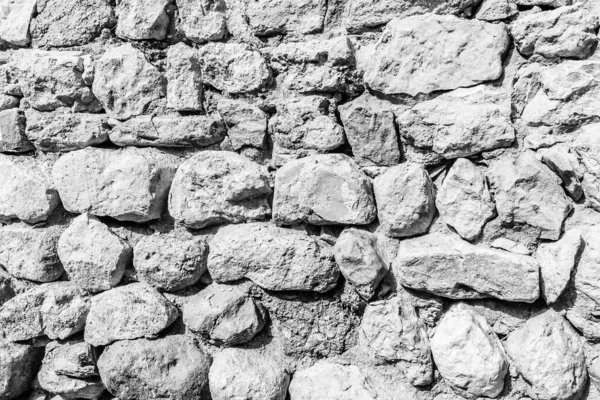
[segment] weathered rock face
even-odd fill
[[[581,234],[578,230],[568,230],[558,242],[540,244],[536,253],[536,257],[539,263],[541,271],[540,281],[542,293],[548,304],[555,302],[566,287],[571,277],[571,273],[576,263],[577,258],[583,245]]]
[[[169,21],[169,17],[165,8],[173,1],[169,0],[148,1],[146,0],[120,0],[116,9],[118,20],[116,31],[117,36],[124,39],[139,40],[151,39],[160,40],[165,38]]]
[[[388,23],[381,39],[376,48],[375,59],[365,74],[365,82],[373,89],[386,94],[406,94],[413,95],[441,90],[455,89],[497,79],[502,75],[502,56],[508,47],[509,41],[505,26],[501,25],[459,19],[455,17],[428,14],[423,16],[413,16],[403,19],[394,19]]]
[[[157,334],[172,323],[178,316],[178,309],[168,301],[155,289],[143,283],[134,283],[126,286],[119,287],[99,294],[92,298],[91,304],[85,330],[85,341],[95,346],[107,345],[117,340],[129,340]]]
[[[333,261],[333,253],[330,245],[323,241],[298,230],[281,228],[269,223],[250,223],[241,225],[231,225],[220,228],[210,243],[210,249],[207,264],[212,278],[218,282],[226,282],[235,281],[246,277],[265,289],[274,290],[297,290],[325,292],[335,287],[339,274],[339,270]]]
[[[435,214],[435,207],[432,181],[426,171],[421,165],[406,163],[390,168],[375,179],[373,184],[379,220],[382,229],[391,237],[407,237],[427,232]]]
[[[199,347],[193,339],[182,335],[175,335],[156,340],[137,339],[117,342],[106,348],[98,360],[98,368],[103,382],[111,393],[121,399],[126,400],[157,397],[178,400],[198,398],[203,388],[207,383],[211,357]]]
[[[583,391],[587,381],[587,374],[582,340],[568,322],[559,314],[551,310],[548,310],[528,320],[523,327],[510,334],[505,343],[506,350],[519,372],[530,385],[531,394],[539,398],[570,399],[578,397]]]
[[[582,128],[580,133],[573,145],[573,148],[581,165],[583,172],[582,187],[586,197],[586,203],[596,210],[600,210],[600,195],[598,195],[600,187],[600,170],[598,153],[597,152],[600,147],[600,140],[597,138],[600,131],[600,124],[591,124]]]
[[[218,101],[217,108],[227,127],[227,134],[234,149],[238,150],[246,146],[250,146],[258,148],[263,147],[267,130],[268,116],[264,111],[248,102],[242,100],[224,99]]]
[[[401,241],[396,258],[393,262],[393,271],[403,286],[426,291],[441,296],[456,299],[469,299],[493,297],[510,301],[533,302],[539,297],[539,267],[536,261],[530,257],[473,245],[454,236],[447,236],[437,232],[417,238]]]
[[[519,13],[517,5],[513,0],[483,0],[475,16],[478,19],[486,21],[492,21],[503,20]]]
[[[445,223],[454,229],[464,240],[474,240],[479,236],[486,222],[494,216],[494,206],[484,174],[471,162],[463,158],[456,160],[444,180],[436,195],[436,205],[441,217]]]
[[[210,368],[209,377],[210,392],[213,400],[229,400],[240,398],[251,400],[285,400],[290,379],[289,375],[283,366],[268,354],[262,354],[247,350],[233,348],[224,350],[216,355]]]
[[[239,223],[247,221],[265,219],[270,213],[270,208],[266,198],[271,192],[266,169],[242,156],[232,152],[216,151],[205,151],[197,154],[181,165],[174,177],[169,196],[169,212],[174,218],[190,228],[202,228],[207,226],[225,223]]]
[[[0,111],[0,152],[17,153],[26,152],[33,149],[33,145],[30,143],[25,134],[25,119],[23,113],[16,109],[7,109],[9,110]]]
[[[0,343],[0,398],[5,399],[11,399],[15,398],[29,390],[31,382],[34,377],[38,367],[41,355],[39,350],[30,345],[24,344],[13,343],[1,340]]]
[[[583,188],[581,183],[582,177],[581,168],[576,155],[567,144],[558,144],[548,149],[543,149],[539,150],[542,158],[542,162],[546,165],[561,178],[565,190],[570,197],[576,201],[580,200],[583,194]]]
[[[0,4],[2,8],[0,16],[0,43],[18,47],[24,47],[28,45],[30,41],[29,25],[36,8],[36,0],[15,1],[13,0],[3,0]]]
[[[433,379],[433,366],[429,342],[424,323],[420,320],[415,309],[411,303],[400,297],[390,299],[371,303],[366,307],[359,333],[359,343],[365,351],[381,361],[391,363],[399,363],[410,383],[414,385],[429,385]]]
[[[197,52],[192,48],[182,43],[169,47],[167,54],[167,65],[166,78],[168,82],[167,91],[167,102],[169,107],[179,111],[193,111],[202,110],[203,90],[200,62],[197,57]]]
[[[372,193],[371,183],[354,162],[347,156],[340,154],[317,155],[290,162],[278,170],[275,180],[275,193],[273,203],[273,218],[277,224],[288,225],[303,221],[316,225],[337,224],[353,224],[360,225],[367,224],[373,221],[376,211]]]
[[[431,349],[435,363],[444,379],[457,393],[466,398],[476,398],[481,396],[494,398],[498,396],[504,387],[504,379],[508,371],[508,361],[502,344],[483,316],[479,315],[473,308],[465,303],[456,303],[447,311],[437,327],[434,335],[431,339]]]
[[[200,334],[212,343],[227,346],[231,346],[248,342],[264,327],[266,317],[262,309],[258,307],[249,296],[247,289],[243,287],[230,285],[223,285],[214,283],[188,299],[183,308],[183,321],[192,332]]]
[[[256,36],[266,36],[290,32],[296,32],[302,34],[306,34],[317,33],[323,29],[327,5],[326,0],[302,0],[298,1],[292,0],[260,0],[247,3],[246,13],[250,27]]]

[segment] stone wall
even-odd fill
[[[458,400],[462,399],[551,400],[600,399],[600,265],[600,53],[597,49],[600,1],[571,4],[569,0],[116,0],[0,0],[0,400],[116,399],[121,400]]]

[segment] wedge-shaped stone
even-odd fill
[[[268,176],[265,168],[236,153],[221,151],[205,151],[197,154],[182,164],[175,175],[169,197],[169,212],[178,221],[191,228],[202,228],[207,226],[225,223],[239,223],[247,221],[264,219],[271,213],[267,198],[271,191],[268,181]]]
[[[155,289],[146,284],[140,283],[135,283],[115,288],[99,294],[92,298],[91,308],[90,308],[84,335],[85,341],[95,346],[107,345],[118,340],[129,340],[147,336],[156,335],[173,323],[178,316],[178,309]]]
[[[573,149],[568,145],[564,143],[560,143],[550,148],[537,150],[539,155],[540,153],[542,162],[546,165],[561,178],[565,191],[572,199],[576,201],[580,200],[583,194],[583,187],[581,181],[584,170],[580,165],[577,155]],[[593,129],[594,124],[582,127],[582,133],[589,128]],[[593,146],[593,140],[584,144],[584,147]],[[580,140],[576,145],[582,143]],[[589,137],[586,139],[594,139]]]
[[[218,282],[228,282],[246,277],[267,290],[299,290],[325,292],[335,287],[339,275],[339,271],[333,260],[332,248],[325,242],[298,230],[282,228],[269,223],[251,223],[239,225],[229,225],[221,228],[209,244],[208,269],[212,278]]]
[[[198,54],[196,50],[182,43],[179,43],[173,46],[170,46],[167,52],[167,59],[166,78],[168,82],[167,87],[167,103],[169,107],[179,111],[197,111],[203,109],[203,85],[200,63],[198,59]]]
[[[538,248],[536,254],[541,270],[541,291],[548,304],[555,302],[567,286],[571,278],[571,273],[576,264],[577,258],[583,245],[581,233],[577,229],[573,229],[566,232],[558,242],[541,243]]]
[[[485,85],[479,85],[471,88],[462,88],[441,95],[431,100],[422,102],[398,116],[397,121],[401,134],[406,140],[408,144],[422,151],[431,151],[446,159],[465,157],[496,148],[510,146],[515,138],[515,131],[511,122],[511,104],[509,95],[506,91]]]
[[[19,344],[0,340],[0,398],[5,399],[13,399],[26,392],[30,389],[31,383],[39,366],[43,353],[40,349],[34,347],[28,344]]]
[[[201,43],[223,39],[227,34],[227,26],[225,12],[227,8],[224,0],[203,0],[199,1],[191,0],[178,0],[177,5],[180,14],[181,22],[180,27],[187,38],[197,43]]]
[[[476,312],[473,307],[465,303],[456,303],[444,315],[437,327],[434,335],[431,340],[431,348],[436,365],[445,381],[459,394],[464,398],[471,399],[482,397],[497,398],[504,386],[504,380],[508,370],[509,363],[502,344],[484,317]]]
[[[170,19],[168,14],[165,8],[172,3],[172,0],[121,0],[118,4],[116,11],[118,18],[117,28],[115,33],[120,38],[132,40],[146,40],[150,39],[161,40],[165,38]]]
[[[407,287],[454,299],[496,298],[509,301],[533,302],[539,297],[539,267],[534,258],[474,245],[460,239],[456,236],[447,236],[440,233],[433,233],[421,237],[401,241],[397,256],[393,262],[393,269],[401,284]]]
[[[36,0],[3,0],[0,3],[0,26],[0,43],[2,43],[17,47],[26,47],[30,41],[30,35],[29,28],[32,17],[36,10]]]
[[[509,36],[503,24],[491,24],[479,21],[459,19],[452,16],[428,14],[420,16],[413,16],[403,19],[394,19],[388,23],[374,53],[375,57],[365,73],[365,81],[372,89],[388,94],[406,94],[413,95],[441,90],[449,90],[469,86],[499,78],[503,72],[502,57],[509,44]]]
[[[586,387],[587,379],[587,373],[582,339],[567,321],[559,314],[552,310],[548,310],[529,319],[524,326],[510,334],[505,343],[506,350],[518,371],[529,384],[532,397],[562,400],[567,400],[578,398]]]
[[[276,34],[294,33],[307,34],[316,33],[320,32],[323,28],[327,6],[326,0],[260,0],[247,3],[246,13],[249,25],[257,36],[266,36]]]
[[[223,98],[217,103],[217,109],[224,121],[227,127],[227,134],[234,149],[238,150],[245,146],[250,146],[258,148],[262,148],[265,140],[269,115],[262,110],[248,101]]]
[[[25,134],[25,126],[26,124],[23,112],[15,108],[2,111],[0,111],[0,152],[15,153],[27,152],[28,151],[33,150],[33,145],[30,143]]]
[[[346,224],[364,225],[374,221],[376,214],[375,202],[373,198],[371,182],[350,157],[342,154],[329,154],[325,155],[316,155],[289,162],[277,171],[275,182],[275,194],[273,204],[273,217],[276,223],[282,225],[288,225],[304,221],[315,225]]]

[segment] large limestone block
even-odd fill
[[[170,20],[165,8],[172,3],[172,0],[120,0],[117,2],[116,13],[118,17],[118,21],[115,33],[119,37],[123,39],[136,40],[147,40],[152,39],[157,40],[161,40],[165,38]]]
[[[557,300],[567,286],[571,278],[572,271],[575,266],[583,244],[582,239],[581,232],[576,229],[571,229],[565,233],[559,241],[555,242],[546,242],[539,245],[535,255],[539,263],[541,270],[540,282],[542,293],[548,304],[553,303]]]
[[[0,399],[13,399],[26,392],[30,389],[31,383],[36,373],[42,355],[39,350],[28,344],[18,344],[0,340]]]
[[[246,146],[251,146],[257,148],[262,148],[264,144],[269,117],[263,110],[248,101],[223,98],[217,104],[217,109],[224,121],[227,127],[227,134],[234,149],[238,150]]]
[[[251,223],[221,227],[209,245],[208,269],[212,278],[219,282],[228,282],[248,278],[263,288],[271,290],[299,290],[325,292],[335,287],[339,274],[339,270],[333,261],[333,256],[331,246],[319,239],[297,230],[278,227],[270,223]]]
[[[365,73],[365,81],[372,89],[388,94],[406,94],[413,95],[441,90],[449,90],[469,86],[499,78],[503,72],[502,57],[509,44],[509,36],[503,24],[491,24],[479,21],[459,19],[454,16],[428,14],[420,16],[412,16],[404,19],[396,18],[388,23],[376,48],[374,59]]]
[[[220,151],[205,151],[197,154],[182,164],[175,175],[169,196],[169,213],[178,221],[191,228],[202,228],[207,226],[225,223],[239,223],[247,221],[265,219],[270,213],[270,207],[267,201],[267,196],[271,193],[266,168],[255,163],[245,157],[232,152]]]
[[[3,0],[0,3],[0,43],[2,43],[17,47],[26,47],[30,41],[30,24],[32,17],[36,10],[36,0]]]
[[[166,78],[168,82],[167,87],[167,103],[169,107],[179,111],[198,111],[203,109],[203,84],[200,64],[196,50],[182,43],[177,44],[169,47],[167,51],[167,59]]]
[[[432,293],[441,296],[456,299],[469,299],[493,297],[509,301],[533,302],[539,297],[539,267],[536,261],[531,257],[488,248],[480,245],[473,245],[454,236],[447,236],[440,233],[433,233],[421,237],[401,241],[398,250],[398,254],[393,263],[393,270],[400,283],[407,287]]]
[[[350,157],[342,154],[326,154],[312,156],[290,162],[278,170],[275,179],[275,193],[273,203],[273,218],[277,224],[288,225],[304,221],[315,225],[344,224],[364,225],[374,221],[376,212],[371,183]]]
[[[247,3],[246,13],[250,27],[257,36],[266,36],[276,34],[294,33],[307,34],[316,33],[320,32],[323,28],[327,6],[326,0],[258,0]]]

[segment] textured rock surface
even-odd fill
[[[541,291],[548,304],[552,303],[556,301],[566,287],[571,277],[571,273],[576,264],[576,262],[583,244],[580,231],[574,230],[568,230],[559,241],[551,243],[541,243],[536,253],[536,257],[539,263],[541,273],[540,277]]]
[[[39,350],[30,345],[14,343],[1,340],[0,343],[0,398],[7,399],[15,398],[29,390],[31,382],[37,370],[41,356]]]
[[[180,44],[170,47],[167,53],[167,68],[166,77],[168,82],[167,91],[167,100],[169,107],[179,111],[187,111],[202,110],[203,90],[200,63],[195,50],[181,43]]]
[[[7,109],[9,110],[0,111],[0,152],[18,153],[30,151],[33,147],[25,134],[25,119],[23,113],[16,109]]]
[[[217,108],[227,127],[227,133],[233,147],[237,150],[245,146],[250,146],[258,148],[262,147],[264,143],[267,130],[268,116],[264,111],[248,102],[238,100],[226,99],[222,99],[217,103]]]
[[[227,27],[225,13],[226,6],[224,0],[203,0],[199,2],[191,0],[177,1],[177,5],[181,15],[181,23],[180,27],[187,38],[195,42],[200,43],[219,40],[225,37],[227,33]]]
[[[253,32],[258,36],[265,36],[278,33],[295,32],[302,34],[306,34],[317,33],[322,30],[324,23],[327,4],[325,0],[261,0],[247,3],[246,14]]]
[[[24,47],[28,45],[30,41],[29,27],[31,19],[36,9],[36,0],[15,1],[13,0],[3,0],[1,4],[2,12],[0,15],[0,41],[1,43],[19,47]]]
[[[600,168],[598,154],[597,152],[600,147],[600,141],[598,138],[598,132],[600,132],[600,124],[591,124],[582,128],[580,134],[573,145],[573,148],[579,160],[583,173],[582,185],[583,191],[586,196],[586,202],[596,210],[600,210],[600,197],[597,190],[600,189]]]
[[[559,144],[547,149],[540,150],[543,164],[544,163],[561,178],[565,190],[572,199],[576,201],[580,200],[583,194],[582,180],[582,176],[581,168],[575,153],[568,145]]]
[[[169,17],[165,9],[171,2],[171,0],[155,0],[151,1],[143,0],[120,0],[115,11],[118,17],[118,21],[116,29],[116,34],[119,38],[136,40],[151,39],[161,40],[165,38],[169,22]]]

